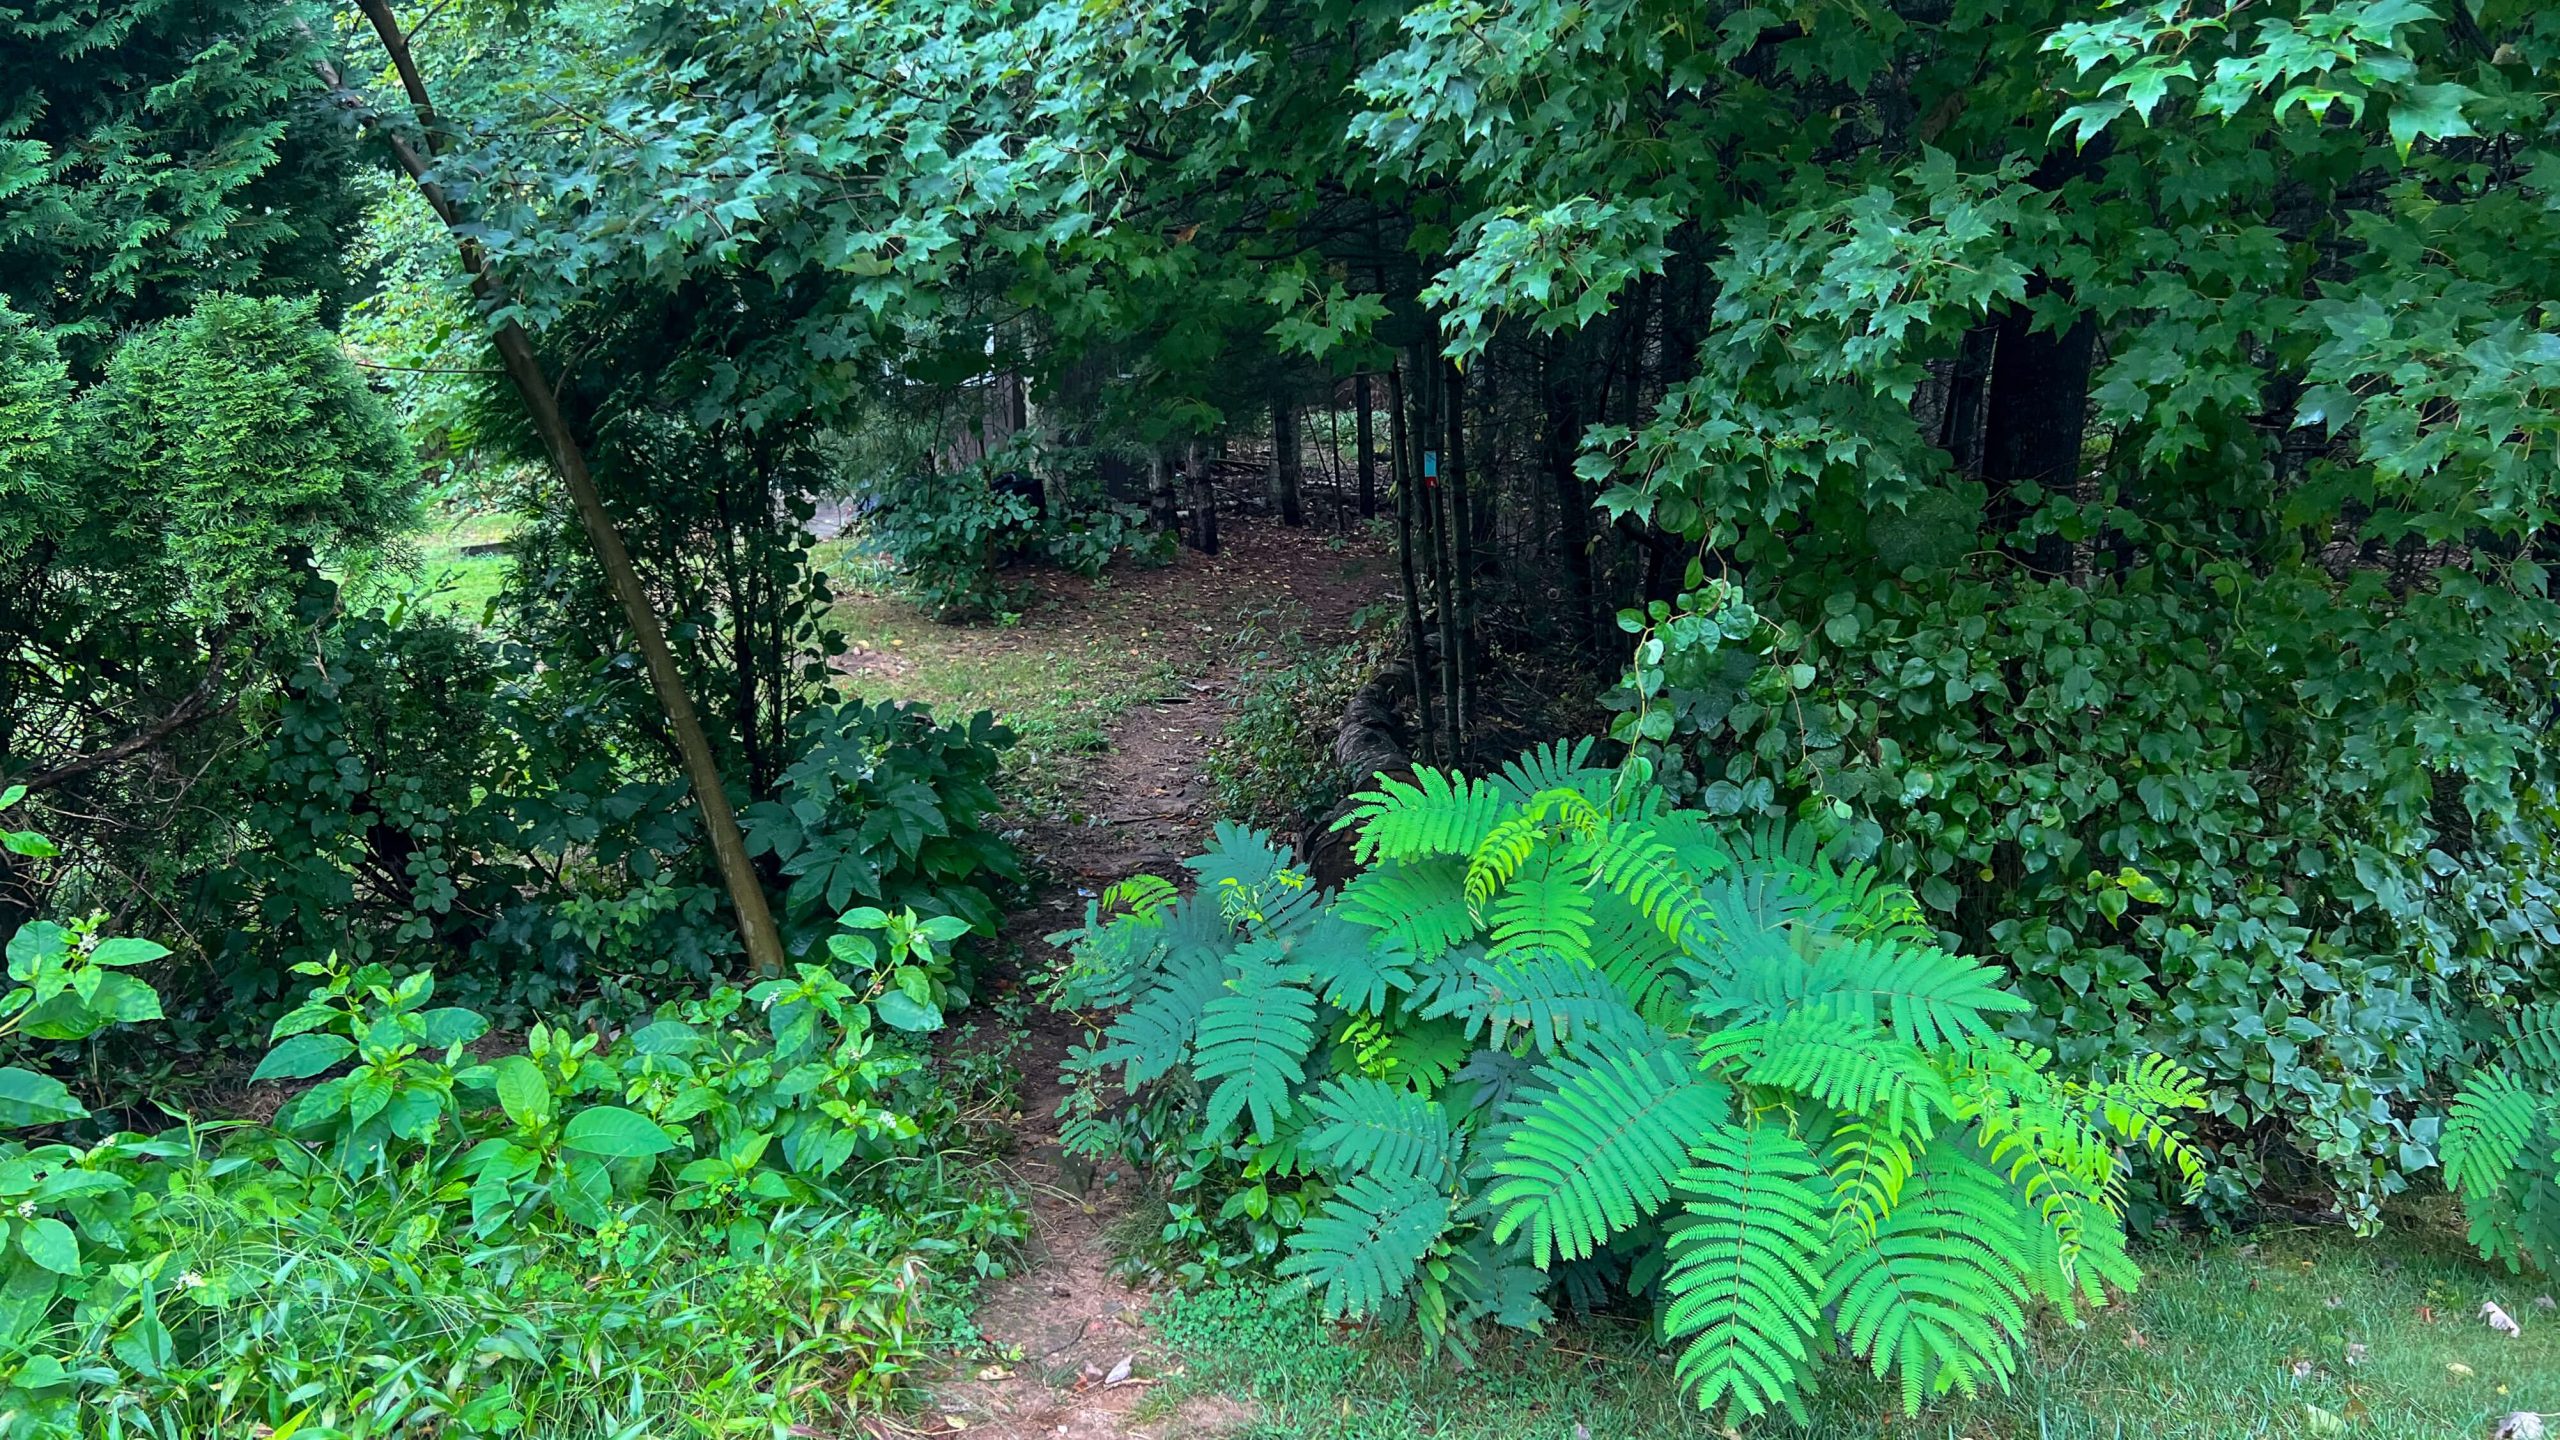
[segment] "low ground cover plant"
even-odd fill
[[[722,985],[614,1030],[533,1024],[521,1049],[483,1058],[484,1017],[437,1001],[432,973],[306,962],[307,999],[277,1022],[255,1078],[294,1090],[269,1123],[191,1121],[146,1134],[89,1112],[57,1077],[22,1064],[0,1069],[0,1257],[0,1436],[287,1434],[318,1440],[433,1434],[452,1437],[766,1434],[895,1402],[922,1347],[958,1324],[957,1295],[1000,1268],[1024,1222],[1009,1198],[943,1153],[960,1107],[914,1040],[940,1026],[949,947],[967,921],[866,908],[846,915],[817,960],[747,989]],[[158,996],[135,972],[168,952],[96,924],[33,921],[11,935],[0,1032],[24,1050],[158,1019]]]

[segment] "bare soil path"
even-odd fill
[[[1023,818],[1018,841],[1045,883],[1036,900],[1007,923],[1022,982],[1034,979],[1065,957],[1041,938],[1080,920],[1085,897],[1132,873],[1179,875],[1179,861],[1203,847],[1216,817],[1205,761],[1235,669],[1226,643],[1243,617],[1283,603],[1318,641],[1346,634],[1353,611],[1378,597],[1386,580],[1376,556],[1313,532],[1256,524],[1233,526],[1216,558],[1185,551],[1172,566],[1117,577],[1109,590],[1044,577],[1041,618],[1018,629],[967,634],[991,662],[1061,644],[1126,654],[1128,665],[1168,665],[1173,681],[1161,699],[1119,711],[1100,750],[1051,758],[1059,773],[1036,777],[1044,794],[1066,799]],[[973,1361],[943,1382],[921,1433],[982,1435],[990,1440],[1169,1440],[1231,1433],[1253,1413],[1239,1401],[1197,1396],[1165,1413],[1137,1413],[1168,1359],[1151,1348],[1142,1315],[1152,1295],[1117,1276],[1113,1232],[1131,1213],[1138,1179],[1099,1180],[1061,1155],[1055,1117],[1060,1063],[1082,1032],[1066,1017],[1038,1010],[1020,1046],[1022,1113],[1010,1161],[1025,1190],[1034,1230],[1021,1267],[985,1293],[976,1323],[1002,1362]],[[858,670],[908,658],[855,656]]]

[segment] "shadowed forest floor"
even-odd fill
[[[1093,1177],[1058,1153],[1058,1063],[1080,1035],[1069,1020],[1032,1005],[1017,1049],[1022,1110],[1008,1167],[1034,1214],[1034,1235],[1017,1273],[988,1287],[975,1320],[985,1344],[958,1359],[927,1412],[880,1428],[878,1434],[969,1434],[1013,1440],[1283,1440],[1660,1440],[1737,1434],[1688,1406],[1637,1319],[1572,1319],[1542,1336],[1492,1336],[1469,1369],[1423,1354],[1411,1338],[1328,1325],[1306,1302],[1252,1284],[1179,1294],[1131,1286],[1120,1277],[1116,1239],[1152,1212],[1134,1177]],[[2471,1258],[2442,1210],[2413,1210],[2381,1241],[2301,1229],[2143,1247],[2144,1291],[2077,1328],[2043,1327],[2010,1394],[1939,1401],[1911,1420],[1887,1389],[1837,1366],[1803,1427],[1776,1416],[1741,1433],[1916,1440],[2222,1440],[2226,1437],[2481,1437],[2513,1412],[2560,1412],[2560,1315],[2548,1307],[2549,1283],[2511,1277]],[[929,700],[945,713],[987,705],[1024,735],[1010,765],[1014,834],[1042,880],[1036,900],[1007,925],[1017,970],[996,983],[1019,992],[1061,956],[1041,938],[1078,920],[1085,896],[1132,872],[1171,872],[1204,841],[1215,815],[1204,763],[1233,673],[1234,638],[1248,623],[1331,639],[1389,583],[1376,547],[1268,525],[1237,525],[1224,552],[1090,582],[1045,571],[1018,577],[1036,589],[1015,623],[968,629],[933,624],[883,581],[840,578],[848,685],[865,696]],[[2485,1300],[2518,1317],[2524,1335],[2503,1338],[2479,1318]]]

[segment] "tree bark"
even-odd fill
[[[777,928],[749,856],[713,752],[658,619],[589,472],[583,450],[572,433],[526,332],[511,319],[495,329],[493,342],[505,372],[524,403],[571,501],[635,640],[678,748],[705,832],[726,887],[752,972],[779,974],[786,963]],[[397,71],[429,148],[424,155],[387,126],[377,125],[398,161],[453,236],[476,295],[492,309],[504,301],[503,289],[480,248],[464,231],[464,219],[454,201],[431,176],[430,158],[441,152],[440,126],[429,93],[387,0],[357,0]],[[337,78],[332,71],[322,77],[337,89]]]
[[[1593,534],[1588,495],[1575,469],[1580,424],[1570,367],[1559,363],[1570,342],[1560,340],[1550,346],[1545,369],[1545,427],[1546,459],[1558,512],[1557,520],[1566,586],[1571,604],[1567,628],[1580,654],[1597,662],[1596,598],[1593,571]]]
[[[1152,527],[1160,533],[1173,534],[1179,529],[1179,506],[1171,459],[1160,445],[1149,450],[1149,516]]]
[[[1185,466],[1192,506],[1192,545],[1203,554],[1216,555],[1219,546],[1215,487],[1204,445],[1197,438],[1187,445]]]
[[[1410,466],[1402,368],[1397,366],[1388,373],[1392,479],[1397,530],[1397,552],[1402,584],[1407,648],[1415,710],[1417,748],[1426,764],[1434,759],[1432,703],[1415,557],[1415,473]]]
[[[1374,442],[1372,411],[1373,391],[1371,375],[1363,371],[1354,379],[1354,396],[1357,413],[1356,428],[1358,491],[1359,511],[1363,519],[1373,518],[1376,513]]]
[[[2033,509],[2027,486],[2047,491],[2070,490],[2078,480],[2094,351],[2095,324],[2085,312],[2062,331],[2032,331],[2032,312],[2023,303],[2013,304],[2000,320],[1984,409],[1982,471],[1991,491],[1990,520],[2008,545]],[[2034,567],[2052,575],[2069,569],[2069,546],[2057,535],[2040,536],[2029,551]],[[2029,298],[2055,292],[2045,276],[2030,279]]]
[[[1298,411],[1293,401],[1284,394],[1275,395],[1272,408],[1273,450],[1273,498],[1281,523],[1293,527],[1303,527],[1305,523],[1302,497],[1303,481],[1303,459]]]
[[[1448,509],[1454,523],[1453,589],[1454,593],[1456,651],[1452,668],[1456,685],[1452,716],[1453,750],[1463,755],[1475,698],[1476,625],[1475,584],[1477,515],[1470,495],[1465,434],[1467,389],[1464,374],[1454,361],[1444,361],[1442,390],[1447,448],[1444,464],[1447,479]]]

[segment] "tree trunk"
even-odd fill
[[[1390,457],[1397,528],[1397,548],[1405,615],[1406,640],[1415,708],[1417,748],[1426,764],[1434,759],[1431,692],[1414,550],[1416,514],[1414,472],[1410,467],[1402,369],[1398,367],[1389,371],[1389,409],[1392,453]]]
[[[1594,662],[1598,661],[1590,506],[1585,488],[1575,470],[1580,425],[1569,367],[1558,363],[1571,342],[1560,341],[1550,346],[1545,373],[1545,425],[1546,459],[1558,511],[1557,518],[1566,588],[1570,602],[1567,629],[1580,653]]]
[[[2039,498],[2029,490],[2070,491],[2078,480],[2094,349],[2095,324],[2085,312],[2061,331],[2032,331],[2032,311],[2020,302],[2003,314],[1996,339],[1984,412],[1982,471],[1991,491],[1989,520],[2014,551],[2015,537]],[[2034,568],[2056,576],[2069,569],[2069,547],[2058,535],[2040,536],[2030,550]],[[2049,281],[2041,275],[2030,279],[2029,298],[2054,292]]]
[[[1949,379],[1947,405],[1941,422],[1939,444],[1959,472],[1979,476],[1982,468],[1982,418],[1984,395],[1991,371],[1999,324],[1987,321],[1967,329]]]
[[[1356,430],[1359,511],[1363,519],[1373,518],[1376,512],[1374,442],[1372,411],[1373,391],[1371,375],[1363,371],[1354,378],[1354,396],[1357,413]]]
[[[1281,522],[1292,527],[1303,527],[1305,523],[1302,499],[1303,461],[1298,410],[1291,400],[1283,396],[1274,398],[1272,410],[1273,447],[1273,500]]]
[[[496,329],[493,340],[506,374],[524,402],[632,632],[678,748],[705,831],[730,898],[751,969],[758,974],[777,974],[784,968],[784,952],[767,901],[750,860],[715,757],[665,637],[619,533],[603,505],[585,460],[524,329],[511,319]],[[358,0],[401,80],[430,150],[424,156],[386,126],[378,126],[400,163],[456,240],[463,265],[482,304],[495,308],[504,302],[503,290],[452,199],[430,177],[429,157],[440,151],[439,124],[429,94],[387,0]],[[338,78],[331,71],[322,77],[335,87]]]
[[[1475,585],[1477,515],[1470,496],[1465,437],[1467,389],[1464,374],[1453,361],[1444,361],[1442,390],[1447,450],[1445,461],[1449,512],[1454,524],[1453,590],[1457,647],[1452,668],[1456,684],[1452,716],[1453,750],[1463,755],[1475,699],[1476,624]]]
[[[1192,509],[1192,546],[1203,554],[1216,555],[1219,545],[1215,486],[1205,447],[1199,439],[1188,442],[1186,450],[1185,472],[1188,480]]]
[[[1151,526],[1160,533],[1171,534],[1177,531],[1179,524],[1179,504],[1170,457],[1160,445],[1149,450],[1149,513]]]
[[[1426,520],[1426,551],[1435,620],[1441,646],[1439,688],[1445,714],[1442,734],[1451,764],[1462,763],[1460,711],[1461,694],[1457,666],[1459,643],[1451,558],[1450,515],[1440,474],[1442,458],[1437,447],[1440,395],[1437,363],[1425,347],[1417,346],[1412,359],[1417,380],[1414,440],[1421,486],[1419,498]]]

